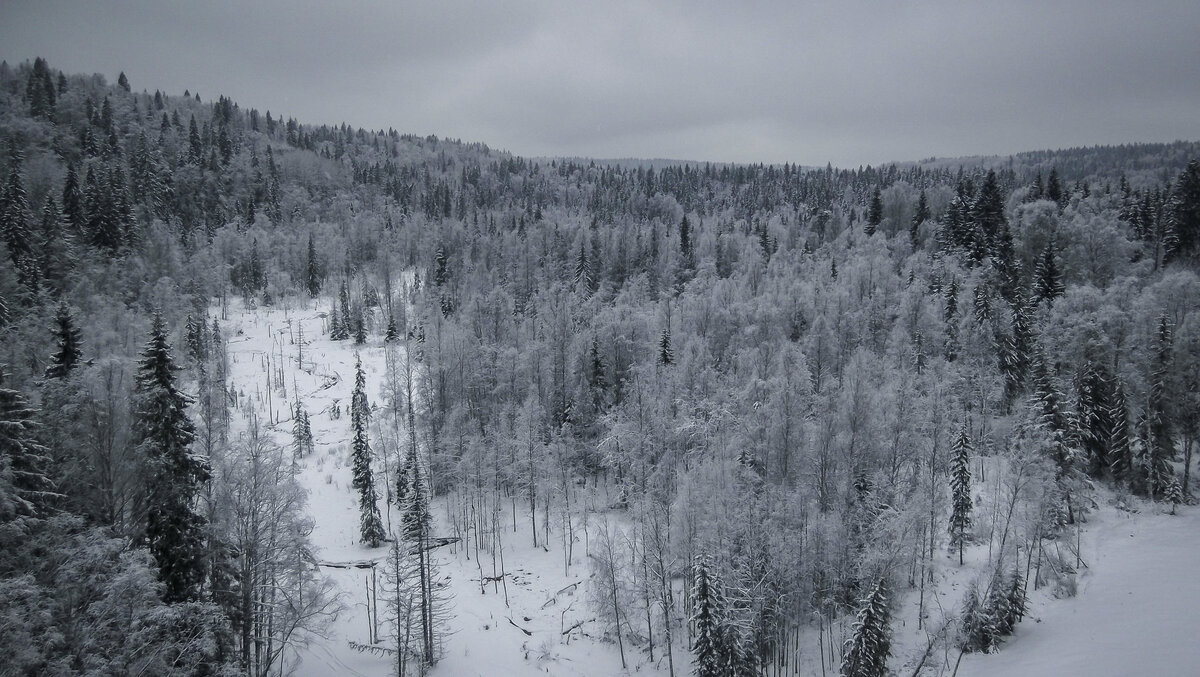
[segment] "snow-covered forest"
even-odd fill
[[[1195,536],[1195,455],[1200,420],[1200,143],[1142,144],[847,168],[522,158],[475,143],[340,126],[316,126],[219,97],[143,90],[125,78],[61,73],[40,59],[0,67],[0,674],[303,675],[875,675],[1026,674],[1054,645],[1001,662],[1017,641],[1075,641],[1060,610],[1118,589],[1139,553],[1124,541],[1138,535],[1164,552]],[[1146,615],[1194,612],[1194,594],[1133,607]],[[1200,656],[1159,654],[1153,672],[1200,670]]]

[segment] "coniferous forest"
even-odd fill
[[[346,126],[320,126],[200,93],[147,91],[127,79],[65,73],[38,59],[0,68],[0,674],[286,675],[303,645],[329,641],[328,623],[353,611],[363,586],[339,591],[309,536],[323,515],[307,503],[298,468],[334,451],[322,425],[337,427],[356,539],[379,566],[373,631],[350,643],[379,656],[380,674],[439,674],[439,660],[463,652],[456,609],[516,584],[502,561],[506,551],[533,548],[581,583],[576,628],[553,612],[554,642],[593,641],[669,675],[890,674],[949,674],[965,654],[1003,651],[1035,593],[1070,597],[1085,566],[1079,535],[1104,507],[1174,514],[1193,503],[1200,408],[1200,142],[1106,146],[852,168],[523,158],[481,144]],[[286,340],[256,392],[233,384],[230,348],[242,332],[229,318],[304,308],[322,318]],[[323,345],[364,351],[358,365],[337,377],[354,396],[319,412],[283,369],[311,372]],[[451,594],[444,568],[462,560],[479,572]],[[493,621],[520,646],[530,617]],[[943,605],[946,575],[963,584]]]

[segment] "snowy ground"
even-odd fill
[[[1012,675],[1097,675],[1200,674],[1200,589],[1194,564],[1200,560],[1200,510],[1184,507],[1179,516],[1167,516],[1155,505],[1133,514],[1104,504],[1083,533],[1082,555],[1087,566],[1075,598],[1056,601],[1043,590],[1031,597],[1031,613],[997,655],[965,655],[958,674],[964,677]],[[358,501],[351,487],[349,409],[356,352],[364,362],[369,402],[382,407],[384,348],[377,333],[362,347],[328,340],[324,331],[326,304],[314,303],[248,310],[234,300],[221,324],[229,343],[230,382],[238,393],[241,426],[250,407],[280,443],[291,447],[292,405],[298,394],[310,416],[317,451],[301,463],[300,480],[309,493],[309,509],[316,523],[311,538],[321,561],[332,564],[382,561],[387,548],[370,549],[357,544]],[[626,645],[624,670],[615,643],[602,639],[587,599],[589,563],[578,545],[569,571],[565,571],[561,542],[552,537],[548,549],[533,547],[527,519],[520,519],[514,532],[510,519],[503,542],[508,597],[493,583],[481,591],[479,554],[460,545],[437,550],[442,575],[447,579],[453,610],[444,656],[432,675],[516,677],[539,674],[593,676],[634,674],[667,675],[660,647],[652,664],[641,650]],[[314,677],[330,675],[381,676],[393,674],[392,659],[383,652],[362,652],[350,645],[371,645],[372,625],[367,608],[371,569],[325,567],[324,572],[337,584],[346,607],[325,636],[301,651],[297,676]],[[898,674],[911,675],[934,627],[957,611],[962,589],[986,559],[986,547],[977,546],[961,569],[948,556],[936,572],[937,592],[927,591],[927,627],[917,628],[917,593],[901,590],[896,603],[892,667]],[[804,631],[800,675],[830,675],[838,673],[827,632]],[[930,657],[922,674],[951,674],[957,653],[943,650]],[[444,497],[435,506],[435,535],[448,534],[447,504],[454,497]],[[676,675],[690,674],[688,656],[680,645],[675,648]],[[832,626],[833,646],[839,646],[850,626],[845,618]],[[394,647],[385,623],[378,622],[379,647]],[[267,387],[267,371],[283,375],[284,387]],[[374,467],[381,495],[387,479],[381,460]],[[386,524],[397,516],[380,501]],[[485,550],[484,574],[491,575],[491,558]],[[304,336],[303,363],[298,362],[301,330]],[[562,631],[581,621],[584,625],[565,636]]]

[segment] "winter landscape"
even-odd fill
[[[255,52],[244,70],[203,65],[195,58],[116,50],[121,39],[162,27],[144,46],[188,40],[155,8],[11,3],[0,15],[0,263],[0,675],[63,675],[820,677],[1200,674],[1196,453],[1200,432],[1200,143],[1198,74],[1167,64],[1196,58],[1197,8],[1164,4],[1157,19],[1106,6],[1057,39],[1081,54],[1069,77],[1087,81],[1084,60],[1103,71],[1112,102],[1025,89],[1026,48],[1049,38],[1033,27],[1010,44],[997,38],[1017,10],[843,8],[829,15],[719,9],[525,10],[378,8],[377,30],[312,8],[294,17],[250,11],[243,26],[225,22],[234,10],[178,8],[191,27],[240,55],[246,30],[281,55]],[[972,10],[992,23],[980,38],[949,27],[941,45],[966,59],[939,72],[953,80],[981,53],[1014,71],[995,86],[1020,105],[1075,114],[1042,128],[967,86],[999,122],[989,128],[951,103],[932,127],[903,95],[870,120],[830,104],[774,99],[793,118],[827,115],[831,131],[731,115],[728,100],[767,93],[741,81],[741,68],[801,54],[779,30],[812,21],[882,57],[901,27],[961,26]],[[395,33],[429,60],[396,59],[368,86],[346,63],[357,49],[387,51]],[[328,52],[298,87],[295,41],[305,35]],[[851,59],[840,78],[888,82],[891,65]],[[840,85],[787,68],[772,73],[837,100]],[[690,39],[736,43],[728,70]],[[716,98],[697,94],[690,59],[701,60]],[[1116,105],[1125,82],[1142,100],[1144,115]],[[321,95],[334,92],[373,90],[381,104]],[[585,57],[563,63],[556,51],[571,39]],[[1104,37],[1117,30],[1145,39],[1138,48]],[[496,89],[530,98],[517,115]],[[446,65],[452,82],[413,83]],[[585,109],[602,96],[612,119]],[[562,76],[561,100],[541,89]],[[404,101],[379,92],[403,81]]]

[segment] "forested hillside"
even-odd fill
[[[408,373],[376,394],[374,452],[354,427],[355,489],[365,492],[363,542],[410,541],[419,555],[432,535],[413,491],[440,506],[438,531],[492,557],[500,537],[526,539],[589,571],[590,635],[680,675],[771,675],[807,660],[847,675],[880,675],[902,663],[921,671],[926,659],[889,652],[890,620],[900,598],[913,599],[931,647],[994,652],[1013,631],[1031,590],[1073,591],[1080,529],[1104,501],[1170,511],[1193,501],[1193,459],[1200,421],[1200,142],[1091,148],[851,169],[524,159],[483,145],[345,126],[317,126],[198,93],[146,92],[124,78],[63,74],[40,61],[0,65],[0,582],[0,662],[16,674],[264,674],[279,670],[294,640],[336,606],[306,537],[312,519],[290,468],[313,442],[294,381],[267,376],[262,394],[294,403],[297,445],[281,456],[235,416],[253,397],[228,385],[227,310],[326,303],[323,340],[403,346]],[[939,573],[967,568],[974,583],[954,609],[930,608]],[[397,533],[368,533],[370,508],[383,502],[412,517]],[[436,644],[380,632],[379,644],[433,665]],[[277,527],[269,541],[245,531],[247,510]],[[800,635],[820,632],[821,657],[802,657]],[[370,464],[405,469],[399,483],[371,477]],[[848,641],[827,647],[834,622],[850,620]],[[346,417],[366,426],[357,391]]]

